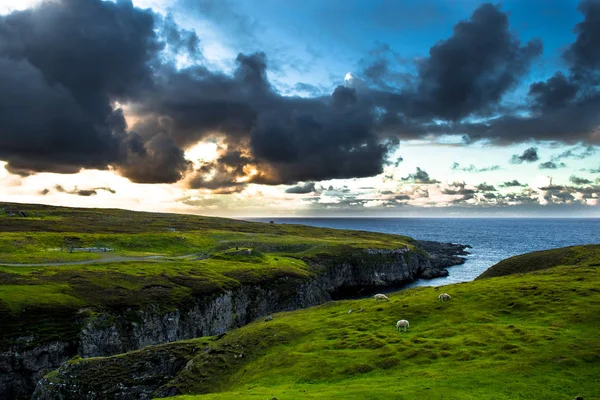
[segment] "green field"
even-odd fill
[[[37,343],[55,339],[68,340],[77,334],[80,309],[135,309],[151,305],[168,309],[176,308],[194,296],[208,295],[249,283],[270,284],[275,278],[304,279],[316,273],[306,263],[350,256],[355,252],[367,248],[412,248],[411,239],[403,236],[354,231],[344,231],[295,225],[278,225],[187,215],[143,213],[120,210],[79,209],[36,205],[12,205],[27,213],[28,217],[11,217],[1,211],[7,204],[0,203],[0,319],[0,347],[7,346],[22,336],[35,335]],[[108,246],[112,251],[97,253],[69,252],[65,244],[74,242],[80,247]],[[86,260],[92,262],[83,265],[59,264]],[[250,256],[244,253],[245,248],[251,250]]]
[[[480,280],[438,288],[418,288],[390,294],[390,302],[375,302],[374,298],[332,302],[305,310],[275,314],[271,322],[258,321],[230,332],[222,338],[204,338],[152,347],[114,357],[73,360],[68,380],[63,372],[54,372],[48,378],[56,384],[78,382],[86,390],[109,393],[117,382],[125,384],[141,384],[133,375],[162,379],[149,373],[159,360],[181,358],[186,366],[174,376],[160,382],[161,390],[176,388],[180,394],[191,394],[177,399],[333,399],[570,399],[578,395],[586,399],[599,399],[600,389],[600,266],[575,264],[559,266],[534,272]],[[397,331],[394,324],[400,318],[409,320],[411,325],[407,333]],[[452,295],[452,300],[441,304],[436,297],[442,290]],[[595,246],[578,248],[579,253],[595,252]]]
[[[175,214],[148,213],[111,209],[84,209],[25,204],[17,207],[27,213],[27,217],[9,217],[2,211],[8,203],[0,203],[0,264],[63,262],[100,259],[115,256],[136,257],[156,255],[177,256],[200,253],[211,253],[238,246],[253,247],[264,251],[304,256],[321,254],[334,254],[348,248],[394,248],[406,246],[412,239],[403,236],[355,231],[345,231],[296,225],[281,225],[249,222],[238,220]],[[86,248],[104,246],[112,250],[105,253],[69,252],[68,242],[74,239],[78,247]]]

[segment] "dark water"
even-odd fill
[[[431,280],[422,280],[415,282],[410,286],[436,286],[472,280],[492,265],[505,258],[528,252],[572,245],[596,243],[600,243],[600,219],[518,219],[450,218],[446,219],[436,218],[282,218],[273,220],[277,223],[291,223],[333,228],[362,230],[406,235],[417,239],[468,244],[473,247],[466,263],[449,269],[450,276]],[[267,222],[267,219],[255,219],[255,221]]]

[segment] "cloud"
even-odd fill
[[[454,121],[465,117],[475,112],[479,113],[495,107],[505,93],[516,85],[519,79],[528,69],[531,63],[542,51],[542,43],[536,39],[522,45],[517,37],[510,32],[508,16],[496,6],[489,4],[483,4],[476,9],[469,20],[459,22],[453,29],[453,35],[449,38],[439,42],[430,49],[429,56],[419,66],[418,96],[415,106],[417,113]]]
[[[517,180],[513,180],[511,181],[507,181],[499,185],[499,186],[504,188],[513,187],[525,187],[528,185],[526,184],[522,184],[518,181]]]
[[[0,138],[0,159],[8,161],[7,170],[24,175],[39,172],[77,173],[81,168],[113,169],[136,183],[173,183],[188,176],[191,187],[229,190],[249,183],[286,184],[302,181],[373,176],[382,172],[389,152],[397,149],[397,139],[382,139],[375,130],[375,120],[371,107],[360,99],[355,89],[338,86],[331,95],[312,98],[287,97],[279,94],[267,79],[267,58],[263,52],[237,55],[235,72],[231,75],[212,71],[198,62],[177,69],[175,56],[201,61],[200,41],[195,33],[179,28],[170,16],[162,17],[150,11],[132,7],[130,2],[89,1],[42,2],[39,8],[0,17],[0,118],[3,122]],[[217,132],[223,135],[226,148],[207,174],[205,167],[192,171],[183,151]],[[239,24],[241,16],[223,2],[203,1],[196,4],[213,18]],[[127,105],[127,113],[136,123],[127,127],[122,109],[114,107],[115,102]],[[15,114],[8,109],[24,110]]]
[[[305,182],[307,183],[302,183],[295,186],[293,186],[285,190],[285,193],[298,194],[305,194],[309,193],[316,192],[316,187],[314,182]]]
[[[76,185],[74,189],[70,190],[65,189],[63,186],[57,184],[54,186],[54,190],[60,193],[72,194],[85,197],[93,196],[97,195],[100,190],[108,192],[115,195],[116,191],[108,187],[100,187],[89,189],[79,189]],[[46,195],[50,193],[50,189],[45,188],[39,194]]]
[[[0,138],[0,158],[8,162],[7,169],[24,175],[39,172],[77,173],[81,168],[103,169],[126,162],[129,151],[127,126],[121,109],[113,107],[114,102],[134,101],[145,88],[151,87],[164,49],[174,54],[179,51],[195,52],[199,40],[194,33],[177,29],[172,20],[160,18],[150,10],[141,10],[124,1],[115,3],[96,0],[84,1],[42,2],[37,8],[0,16],[0,85],[4,89],[0,93],[0,118],[3,122]]]
[[[283,96],[268,78],[276,66],[260,51],[236,56],[231,75],[210,69],[200,50],[202,41],[194,31],[179,28],[172,17],[137,8],[127,1],[44,1],[37,8],[0,16],[0,158],[10,172],[24,176],[39,172],[76,173],[83,169],[111,169],[137,183],[171,183],[181,181],[190,187],[224,193],[240,192],[250,183],[274,185],[377,176],[389,165],[398,166],[400,158],[390,164],[389,156],[398,149],[399,139],[452,134],[463,136],[465,145],[481,139],[489,139],[496,145],[537,139],[550,139],[587,145],[599,139],[590,132],[600,123],[596,76],[600,64],[595,45],[600,38],[594,24],[599,7],[595,1],[583,1],[580,7],[585,19],[576,27],[577,39],[563,54],[569,72],[530,86],[529,103],[512,109],[501,101],[519,83],[543,49],[537,38],[524,44],[510,30],[508,15],[495,5],[479,5],[468,19],[455,24],[451,35],[432,46],[428,55],[414,64],[416,77],[397,72],[408,62],[386,45],[378,46],[362,78],[355,77],[328,94],[302,82],[296,86],[313,97]],[[181,2],[221,27],[223,32],[244,32],[255,38],[258,25],[232,2],[205,1]],[[186,149],[217,135],[222,143],[217,159],[194,165],[184,158]],[[437,183],[419,168],[403,180],[418,183]],[[530,149],[512,160],[517,163],[537,161]],[[499,166],[479,167],[461,167],[466,172],[495,171]],[[586,149],[559,157],[572,158],[587,154]]]
[[[476,190],[467,188],[466,187],[465,183],[461,182],[454,182],[453,184],[443,190],[442,194],[469,196],[467,197],[472,198],[476,192]]]
[[[386,164],[397,168],[404,160],[404,159],[401,155],[394,160],[389,160]]]
[[[312,96],[320,96],[324,94],[324,89],[311,84],[301,82],[297,82],[292,88],[294,92],[302,92]]]
[[[570,176],[569,181],[576,185],[582,185],[591,184],[592,182],[592,181],[588,179],[575,176]]]
[[[488,191],[496,191],[496,188],[492,185],[490,185],[484,182],[476,186],[477,190],[485,192]]]
[[[564,162],[556,163],[552,161],[550,161],[542,163],[539,165],[539,169],[553,169],[566,168],[567,166]]]
[[[497,171],[502,169],[499,165],[495,165],[481,168],[477,168],[475,165],[471,164],[467,167],[461,167],[459,163],[458,162],[454,162],[451,167],[452,170],[458,170],[466,172],[470,172],[475,173],[484,172]]]
[[[123,175],[129,178],[132,182],[139,183],[173,183],[179,181],[192,167],[192,163],[184,159],[184,152],[174,141],[171,137],[163,133],[158,133],[146,141],[138,133],[134,132],[129,134],[125,142],[127,153],[127,157],[118,165],[117,170]]]
[[[521,164],[524,162],[530,163],[539,160],[539,157],[537,151],[539,150],[535,147],[531,147],[527,149],[520,155],[517,154],[513,155],[509,162],[512,164]]]
[[[567,150],[560,154],[552,157],[552,161],[556,161],[567,158],[578,159],[584,159],[589,157],[595,155],[597,151],[595,147],[590,145],[580,145],[568,150]]]
[[[410,173],[407,177],[403,178],[401,178],[403,181],[415,183],[426,184],[433,184],[440,183],[440,182],[434,179],[430,178],[429,174],[425,171],[417,167],[415,173]]]
[[[338,86],[330,96],[315,98],[284,97],[275,92],[267,78],[265,54],[256,53],[251,55],[239,55],[237,59],[238,66],[232,77],[212,73],[200,67],[171,73],[167,83],[144,103],[136,106],[134,112],[146,121],[146,125],[160,126],[180,147],[187,147],[218,132],[224,133],[226,149],[214,163],[230,166],[224,173],[230,176],[222,181],[234,182],[247,177],[246,183],[283,184],[330,179],[374,176],[382,172],[389,153],[397,148],[398,140],[383,140],[375,133],[373,114],[360,102],[354,89]],[[260,173],[252,176],[245,176],[243,167],[251,165]],[[238,157],[235,165],[227,160],[247,149],[243,158]],[[144,126],[134,128],[141,132]]]
[[[547,81],[531,83],[529,95],[534,104],[531,117],[507,116],[500,118],[488,128],[488,134],[495,132],[506,141],[518,141],[517,135],[521,138],[534,138],[540,140],[557,140],[569,143],[578,142],[599,143],[599,136],[595,134],[595,129],[600,123],[600,115],[595,111],[600,105],[600,96],[598,90],[598,71],[600,67],[600,52],[596,45],[600,40],[600,31],[598,27],[598,16],[600,12],[600,2],[593,0],[583,0],[579,5],[579,11],[584,15],[584,20],[576,25],[574,31],[577,35],[576,40],[563,52],[563,58],[569,68],[568,76],[559,71]]]
[[[521,73],[540,52],[542,48],[538,40],[516,48],[513,40],[505,40],[509,36],[497,34],[498,39],[489,41],[495,45],[489,51],[480,51],[485,56],[481,63],[485,64],[487,55],[494,56],[497,42],[514,44],[504,48],[506,56],[500,58],[510,62],[496,69],[493,64],[486,69],[500,74],[496,76],[493,72],[491,79],[474,80],[463,86],[464,77],[455,81],[448,79],[448,86],[438,84],[434,74],[429,81],[419,82],[417,86],[431,86],[429,98],[433,100],[418,102],[419,96],[412,96],[404,91],[402,95],[392,96],[395,108],[386,114],[387,120],[396,122],[394,126],[402,137],[417,137],[447,134],[463,135],[465,144],[485,140],[495,145],[502,145],[527,142],[533,140],[550,140],[568,143],[600,144],[597,128],[600,124],[600,115],[597,111],[600,106],[599,78],[600,60],[596,44],[600,41],[600,32],[597,28],[600,11],[600,2],[593,0],[583,0],[578,7],[584,18],[575,28],[576,40],[563,52],[563,59],[568,68],[568,73],[558,72],[546,81],[533,82],[530,86],[527,101],[513,105],[501,103],[501,95],[521,77]],[[478,67],[466,62],[449,71],[453,64],[446,64],[439,60],[439,70],[446,71],[448,78],[473,69],[473,77],[480,77]],[[473,14],[470,20],[475,20],[475,14],[488,14],[497,24],[490,24],[490,33],[507,17],[496,8],[495,13],[489,5],[482,5]],[[469,50],[460,53],[467,59],[479,62],[478,55],[467,57]],[[480,122],[472,122],[464,117],[473,115],[479,117]],[[434,58],[430,57],[423,62],[425,66]],[[479,90],[487,81],[491,86]],[[471,87],[477,88],[472,96]],[[439,48],[445,49],[442,41]],[[482,33],[482,40],[488,36]],[[441,119],[433,122],[434,117]]]

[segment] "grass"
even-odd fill
[[[600,266],[600,245],[587,245],[583,246],[574,246],[534,252],[516,256],[503,260],[488,269],[475,279],[483,279],[493,277],[504,276],[519,273],[525,273],[549,268],[562,265],[579,265]]]
[[[347,231],[298,225],[285,225],[258,223],[229,219],[186,215],[136,212],[111,209],[84,209],[26,204],[0,203],[0,259],[0,263],[44,263],[98,259],[102,256],[138,256],[157,255],[178,256],[194,253],[219,251],[234,247],[250,247],[272,253],[291,254],[303,257],[341,253],[350,249],[373,248],[396,248],[411,245],[412,239],[404,236],[358,231]],[[107,246],[113,250],[107,253],[68,253],[67,241],[76,238],[77,247]],[[9,207],[15,207],[28,213],[29,217],[10,217],[1,210]]]
[[[200,338],[189,341],[158,346],[114,357],[74,360],[67,379],[64,372],[49,376],[53,384],[76,382],[84,385],[82,390],[112,390],[116,381],[134,384],[133,376],[157,376],[150,365],[163,365],[162,361],[152,362],[154,349],[160,353],[178,351],[185,367],[153,382],[162,394],[175,389],[182,395],[178,400],[299,398],[308,399],[571,399],[578,395],[586,399],[598,398],[600,391],[600,337],[597,331],[600,324],[600,277],[598,266],[577,265],[556,267],[531,273],[494,278],[447,286],[442,289],[452,295],[452,301],[441,303],[437,301],[438,288],[417,288],[390,295],[391,301],[377,303],[372,299],[333,302],[308,309],[275,314],[270,322],[258,321],[228,333],[223,338]],[[403,317],[411,322],[410,331],[399,333],[395,328],[395,322]],[[119,370],[117,375],[105,371]]]
[[[55,330],[68,333],[64,340],[74,339],[81,316],[78,310],[86,308],[117,310],[142,308],[150,305],[170,309],[182,306],[193,296],[211,295],[244,284],[273,285],[280,278],[286,278],[291,283],[299,279],[306,279],[320,271],[329,261],[349,259],[364,248],[413,248],[412,239],[402,236],[356,231],[348,231],[293,225],[279,225],[186,215],[147,213],[106,209],[82,209],[37,205],[0,203],[0,316],[5,320],[0,326],[0,349],[13,344],[24,335],[34,335],[37,343],[56,338],[57,333],[48,328],[64,324],[76,325]],[[108,246],[112,251],[105,253],[68,253],[68,245],[74,243],[79,247]],[[10,266],[5,264],[28,264],[82,261],[99,261],[83,265]],[[102,263],[103,258],[161,256],[165,258],[150,260],[123,259],[117,262]],[[27,212],[28,217],[11,217],[1,211],[8,206]],[[239,249],[251,249],[251,255],[245,254]]]

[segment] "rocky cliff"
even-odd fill
[[[308,260],[314,275],[306,279],[284,276],[270,281],[247,284],[201,297],[196,297],[176,308],[170,310],[149,306],[142,309],[106,310],[86,310],[79,321],[81,328],[76,340],[67,342],[59,340],[32,347],[28,345],[19,346],[14,345],[0,353],[0,398],[29,398],[39,382],[35,398],[80,398],[84,395],[70,396],[40,380],[42,376],[74,356],[88,357],[113,355],[153,345],[204,336],[217,335],[271,313],[313,306],[330,300],[368,293],[372,290],[399,286],[419,278],[430,278],[444,276],[448,273],[444,268],[465,262],[459,255],[464,254],[465,245],[435,244],[429,242],[422,246],[428,250],[403,248],[393,250],[371,249],[333,258]],[[113,394],[106,393],[92,398],[113,398]]]

